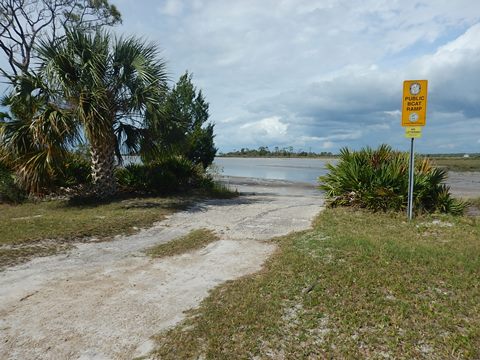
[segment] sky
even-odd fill
[[[171,0],[109,0],[122,12],[123,23],[113,30],[120,34],[135,35],[159,44],[172,84],[187,70],[193,74],[193,82],[204,94],[210,105],[210,118],[215,124],[216,144],[221,152],[263,146],[294,147],[296,151],[337,152],[343,147],[355,149],[387,143],[400,150],[408,150],[410,145],[400,121],[403,80],[427,79],[429,83],[427,119],[422,138],[415,141],[416,151],[424,153],[447,153],[480,152],[480,0],[426,0],[422,1],[386,0]]]

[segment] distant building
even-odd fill
[[[464,158],[468,158],[471,156],[468,154],[464,154],[463,156]]]

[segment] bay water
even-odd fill
[[[318,185],[318,177],[326,174],[327,172],[325,165],[336,161],[337,160],[331,160],[307,158],[245,158],[223,157],[217,157],[214,161],[216,168],[220,175],[263,179],[284,180],[288,181],[308,183]]]

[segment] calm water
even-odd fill
[[[326,174],[325,164],[329,161],[318,159],[275,158],[216,158],[214,162],[220,169],[222,175],[231,176],[236,176],[267,179],[274,179],[317,184],[317,178],[322,175]]]

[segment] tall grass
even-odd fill
[[[385,211],[389,210],[400,211],[407,207],[409,157],[408,153],[395,151],[389,146],[384,144],[375,149],[368,147],[364,148],[359,151],[351,151],[346,148],[342,149],[338,163],[334,165],[327,163],[328,174],[319,178],[320,184],[320,189],[324,190],[331,206],[353,206],[378,211]],[[464,211],[465,204],[452,198],[448,186],[444,184],[447,175],[446,170],[438,168],[427,158],[417,157],[415,164],[414,189],[414,207],[417,212],[436,212],[460,214]]]

